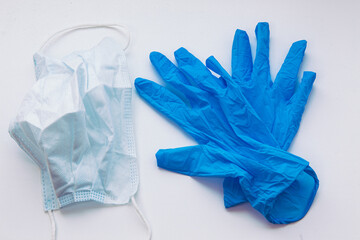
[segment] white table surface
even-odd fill
[[[271,74],[275,76],[292,42],[302,39],[308,40],[308,48],[302,69],[317,71],[317,78],[298,133],[289,151],[308,160],[316,171],[320,180],[320,187],[312,207],[304,219],[296,223],[284,226],[270,224],[247,203],[227,210],[223,206],[221,179],[193,178],[158,169],[154,155],[158,149],[192,145],[196,143],[176,126],[145,104],[134,91],[134,108],[138,161],[140,172],[140,186],[136,199],[152,225],[154,240],[186,239],[229,240],[241,239],[254,240],[270,239],[283,240],[296,239],[301,240],[360,239],[359,201],[360,193],[360,67],[360,32],[359,1],[279,1],[240,0],[226,1],[185,0],[179,1],[160,0],[146,1],[122,0],[82,1],[68,0],[57,1],[37,0],[0,0],[0,75],[1,79],[0,114],[0,239],[50,239],[50,223],[48,217],[43,211],[39,170],[10,137],[7,131],[10,120],[14,117],[25,94],[35,81],[32,56],[49,36],[58,30],[80,24],[117,23],[127,25],[133,37],[127,55],[132,79],[140,76],[161,82],[151,65],[148,56],[151,51],[157,50],[174,59],[173,52],[182,45],[202,60],[213,54],[229,69],[232,40],[236,27],[248,31],[253,49],[256,45],[254,30],[258,21],[270,22],[271,40],[270,48]],[[105,207],[92,204],[77,204],[55,212],[59,240],[86,239],[146,239],[146,229],[131,206]],[[67,35],[49,48],[48,54],[56,56],[65,55],[73,50],[92,47],[105,35],[117,35],[109,30],[89,30]]]

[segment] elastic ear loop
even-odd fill
[[[150,225],[148,221],[140,209],[135,200],[134,196],[132,196],[131,199],[133,205],[137,213],[146,226],[146,227],[148,231],[148,240],[151,240],[152,236],[152,230]]]
[[[50,210],[46,213],[48,213],[50,219],[51,227],[51,240],[56,240],[56,224],[53,212],[54,211]]]
[[[130,43],[130,32],[127,27],[117,24],[91,24],[89,25],[79,25],[68,28],[66,28],[55,33],[46,40],[41,47],[40,46],[39,52],[43,52],[44,48],[46,48],[48,44],[56,38],[57,38],[66,33],[67,33],[81,29],[101,28],[106,28],[110,29],[115,30],[122,33],[126,35],[127,40],[124,49],[123,47],[124,52],[128,47]]]
[[[47,46],[51,41],[65,33],[75,31],[81,29],[102,28],[106,28],[115,30],[125,34],[127,39],[125,47],[123,48],[124,52],[128,47],[130,42],[130,33],[127,27],[117,24],[102,24],[98,25],[95,24],[91,25],[79,25],[61,30],[55,33],[51,36],[49,37],[47,41],[46,40],[40,48],[38,52],[42,52]],[[53,212],[52,210],[47,211],[47,212],[49,216],[51,225],[51,240],[56,240],[56,224]],[[150,238],[151,240],[151,230],[148,226],[149,226],[143,215],[136,204],[133,199],[135,208],[147,226],[149,230],[150,236],[149,240]]]
[[[148,233],[148,240],[151,240],[152,236],[152,230],[150,225],[148,221],[140,209],[136,202],[134,197],[132,195],[131,200],[133,205],[137,213],[146,226]],[[56,224],[53,212],[52,210],[47,211],[47,212],[49,216],[51,225],[51,240],[56,240]]]

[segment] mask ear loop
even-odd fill
[[[131,199],[133,205],[137,213],[141,219],[145,224],[148,231],[148,240],[151,240],[152,236],[152,230],[150,225],[148,221],[140,209],[135,200],[134,196],[132,196]]]
[[[119,32],[125,34],[125,35],[127,39],[125,46],[123,49],[124,51],[128,48],[130,41],[130,33],[127,27],[117,24],[94,24],[92,25],[80,25],[64,29],[59,31],[55,33],[46,40],[41,47],[40,46],[39,52],[43,52],[43,51],[48,45],[51,42],[56,38],[57,38],[66,33],[67,33],[81,29],[102,28],[106,28],[118,31]],[[51,240],[56,240],[56,224],[53,212],[52,210],[47,211],[47,212],[49,216],[51,225]],[[137,208],[137,210],[144,221],[146,224],[146,220],[143,217],[140,211]],[[151,229],[150,231],[150,237],[151,235]]]
[[[133,205],[137,213],[141,219],[145,224],[148,231],[148,240],[151,240],[152,236],[152,230],[150,225],[148,221],[140,209],[135,200],[134,196],[132,196],[131,199]],[[51,240],[56,240],[56,224],[54,215],[52,210],[47,211],[47,212],[49,216],[51,225]]]
[[[46,40],[41,47],[40,46],[39,52],[43,52],[43,51],[48,45],[51,42],[56,38],[57,38],[66,33],[67,33],[82,29],[104,28],[115,30],[123,34],[125,34],[127,40],[126,41],[125,47],[123,48],[124,52],[128,47],[130,43],[130,32],[127,27],[124,26],[119,24],[91,24],[89,25],[79,25],[68,28],[66,28],[55,33]]]
[[[49,210],[48,213],[50,219],[51,227],[51,240],[56,240],[56,224],[53,212],[52,210]]]

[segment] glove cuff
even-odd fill
[[[319,186],[319,181],[313,169],[309,166],[307,166],[288,187],[273,199],[272,199],[263,215],[271,222],[277,224],[285,224],[297,221],[303,218],[306,214],[311,206],[314,199]]]

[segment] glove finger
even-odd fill
[[[199,139],[202,134],[198,130],[194,128],[192,122],[196,115],[194,112],[190,112],[190,110],[181,99],[164,87],[154,82],[140,78],[135,79],[135,86],[137,91],[140,96],[156,109],[177,124],[182,128],[188,133],[196,139]]]
[[[176,53],[174,54],[180,69],[195,85],[208,92],[215,94],[219,93],[224,87],[219,84],[219,82],[215,76],[213,76],[203,63],[195,57],[184,48],[181,48],[174,52]]]
[[[188,80],[184,75],[167,57],[162,54],[158,52],[152,52],[150,55],[150,60],[157,71],[164,81],[171,85],[177,91],[181,94],[185,95],[185,96],[190,102],[192,106],[204,106],[208,105],[208,100],[209,96],[206,92],[199,88],[192,86]]]
[[[264,22],[260,22],[257,26],[255,31],[257,40],[257,44],[256,55],[253,68],[253,74],[254,74],[256,78],[255,79],[258,83],[259,84],[267,84],[271,87],[272,83],[270,75],[269,54],[269,27],[268,23]]]
[[[224,204],[226,208],[229,208],[245,202],[247,202],[247,200],[245,194],[244,194],[240,184],[239,183],[239,178],[225,178],[223,183],[224,199]]]
[[[279,72],[276,77],[274,84],[275,89],[281,92],[281,96],[282,96],[287,100],[291,98],[294,93],[296,87],[297,81],[297,77],[299,70],[301,64],[303,59],[307,43],[305,40],[301,40],[294,43],[292,45]]]
[[[235,34],[232,47],[232,63],[231,61],[232,69],[232,74],[235,79],[241,81],[245,81],[250,80],[253,67],[252,56],[250,44],[248,36],[246,32],[238,29]]]
[[[308,98],[309,95],[312,89],[313,84],[316,78],[316,73],[314,72],[309,71],[305,71],[303,75],[303,77],[299,86],[294,95],[294,101],[293,103],[304,107],[306,105]]]
[[[150,55],[150,60],[156,70],[164,81],[174,86],[175,87],[187,85],[191,85],[187,78],[184,75],[167,57],[162,54],[158,52],[151,52]]]
[[[219,177],[234,176],[235,173],[234,168],[234,164],[219,161],[216,157],[212,157],[206,149],[206,145],[198,145],[194,146],[184,147],[172,149],[160,149],[156,154],[157,161],[157,165],[161,168],[171,171],[186,175],[192,176],[213,177]]]
[[[277,141],[279,142],[280,146],[283,150],[287,150],[290,146],[299,128],[303,112],[304,112],[306,103],[316,77],[316,73],[308,71],[305,71],[301,82],[298,88],[295,93],[290,100],[291,111],[290,118],[291,128],[289,128],[285,135],[283,128],[274,127],[272,131],[275,136],[278,136]]]

